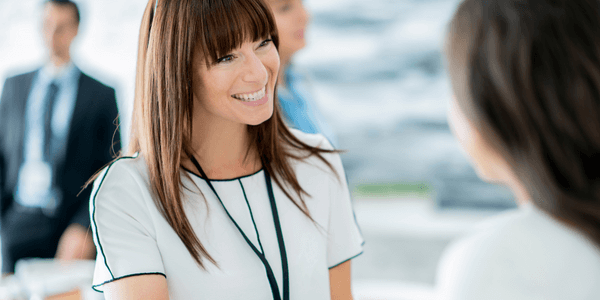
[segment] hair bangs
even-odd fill
[[[271,37],[276,47],[278,47],[278,40],[276,24],[269,8],[262,0],[210,0],[201,2],[199,29],[200,37],[199,46],[207,64],[211,64],[240,46],[245,42],[252,42]]]

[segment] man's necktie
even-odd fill
[[[46,106],[44,112],[44,150],[43,157],[45,161],[51,164],[53,163],[54,155],[52,147],[52,129],[51,122],[54,108],[57,96],[59,89],[58,85],[53,81],[49,86],[45,101]]]

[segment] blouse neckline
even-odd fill
[[[235,181],[254,176],[264,171],[264,166],[257,171],[253,173],[233,178],[223,179],[208,179],[209,181],[214,182],[226,182]],[[205,178],[193,172],[186,168],[187,167],[182,166],[183,169],[194,176],[195,177],[199,178],[207,182],[207,178]]]

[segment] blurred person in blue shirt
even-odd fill
[[[278,50],[280,55],[281,67],[278,80],[278,92],[279,105],[289,126],[300,130],[306,133],[320,133],[327,137],[333,145],[337,146],[337,138],[333,129],[327,123],[319,109],[309,85],[307,76],[295,68],[292,63],[292,58],[295,53],[306,46],[305,33],[309,16],[301,0],[267,0],[273,12],[277,24],[280,42]]]
[[[48,0],[43,5],[43,35],[49,58],[45,65],[34,71],[8,78],[4,84],[0,102],[0,232],[2,250],[2,273],[14,273],[14,265],[19,259],[31,257],[70,259],[90,259],[94,257],[95,250],[89,230],[88,202],[90,190],[85,190],[79,195],[81,188],[92,175],[112,159],[111,151],[118,151],[120,136],[116,130],[117,106],[114,89],[104,85],[80,71],[71,60],[70,47],[78,33],[80,14],[76,4],[67,0]],[[113,148],[113,136],[117,145]]]
[[[508,186],[515,195],[519,208],[488,220],[476,230],[452,245],[442,258],[438,274],[439,299],[446,300],[544,299],[549,300],[577,299],[582,300],[600,299],[600,167],[600,22],[600,1],[593,0],[466,0],[459,7],[450,24],[446,47],[449,73],[454,94],[449,111],[450,127],[482,179]]]

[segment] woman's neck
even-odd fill
[[[531,198],[527,190],[522,182],[510,171],[509,175],[505,176],[507,177],[504,182],[514,195],[517,206],[523,206],[531,202]]]
[[[248,134],[247,125],[238,123],[234,124],[230,122],[207,122],[203,124],[195,124],[194,127],[192,141],[194,155],[209,179],[230,179],[254,173],[258,171],[261,167],[260,160],[255,147],[251,145],[250,137]],[[184,159],[183,165],[190,170],[196,171],[196,169],[189,159]]]

